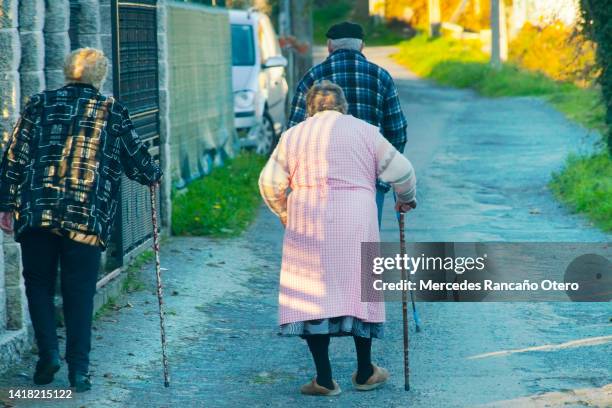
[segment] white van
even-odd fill
[[[260,154],[269,154],[277,138],[283,130],[286,122],[285,111],[288,86],[285,77],[285,68],[287,61],[282,55],[277,36],[269,19],[265,14],[250,10],[230,10],[230,16],[232,43],[232,64],[235,122],[241,146],[253,148]]]

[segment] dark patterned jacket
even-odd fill
[[[15,229],[17,240],[22,233],[31,228],[47,228],[98,236],[103,247],[108,240],[115,213],[118,206],[118,194],[123,170],[129,178],[145,185],[150,185],[160,180],[162,173],[160,169],[152,160],[145,145],[141,141],[135,131],[127,110],[113,98],[104,96],[94,87],[82,84],[70,84],[62,88],[34,95],[26,106],[12,134],[2,141],[3,157],[0,166],[0,212],[15,212]]]

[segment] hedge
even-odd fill
[[[585,30],[592,40],[597,43],[597,50],[596,54],[598,63],[601,69],[599,77],[599,82],[602,88],[603,99],[606,107],[606,114],[605,121],[608,126],[607,139],[608,151],[612,156],[612,0],[581,0],[581,8],[584,21]]]

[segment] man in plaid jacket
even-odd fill
[[[61,271],[61,285],[67,338],[66,351],[70,384],[79,392],[88,390],[91,386],[88,373],[93,303],[101,254],[107,243],[118,203],[118,195],[122,173],[144,185],[158,184],[162,174],[136,133],[127,110],[111,97],[106,97],[98,91],[106,75],[108,62],[102,51],[86,48],[74,51],[66,60],[64,70],[68,85],[56,90],[46,91],[31,97],[11,135],[2,141],[3,158],[0,167],[0,228],[6,233],[14,232],[22,250],[23,272],[29,309],[39,351],[39,358],[33,380],[38,385],[49,384],[60,367],[54,308],[54,296],[58,263]]]
[[[383,68],[367,60],[362,53],[364,33],[360,25],[348,22],[333,25],[327,32],[329,56],[326,60],[310,69],[299,82],[292,103],[288,127],[294,126],[307,118],[306,105],[306,93],[317,81],[328,80],[342,87],[348,103],[348,113],[377,127],[385,138],[399,151],[403,152],[406,141],[407,121],[402,111],[397,90],[390,74]],[[376,197],[379,225],[381,221],[384,198],[390,187],[385,183],[378,181],[377,186],[377,193]]]

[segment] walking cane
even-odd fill
[[[164,315],[163,304],[163,291],[161,277],[161,273],[159,249],[158,221],[156,203],[156,185],[150,185],[152,217],[153,231],[153,249],[155,254],[156,270],[157,292],[159,310],[161,338],[162,358],[164,378],[164,387],[170,387],[168,364],[166,349],[166,341]]]
[[[409,382],[409,335],[408,324],[407,301],[407,293],[405,288],[402,292],[402,304],[403,326],[403,335],[404,357],[404,385],[405,391],[409,391],[410,387]],[[400,242],[400,255],[402,259],[406,251],[405,248],[404,221],[405,213],[400,211],[399,216]],[[402,265],[401,274],[401,278],[402,282],[405,282],[407,278],[406,274],[406,270]]]
[[[415,330],[417,333],[421,331],[421,327],[420,320],[416,306],[413,293],[411,290],[410,294],[411,304],[412,306],[413,318],[415,322]],[[404,229],[404,225],[403,218],[400,220],[401,217],[403,217],[404,212],[397,212],[397,217],[400,224],[400,238],[403,239]],[[405,249],[404,247],[404,251],[405,253]]]

